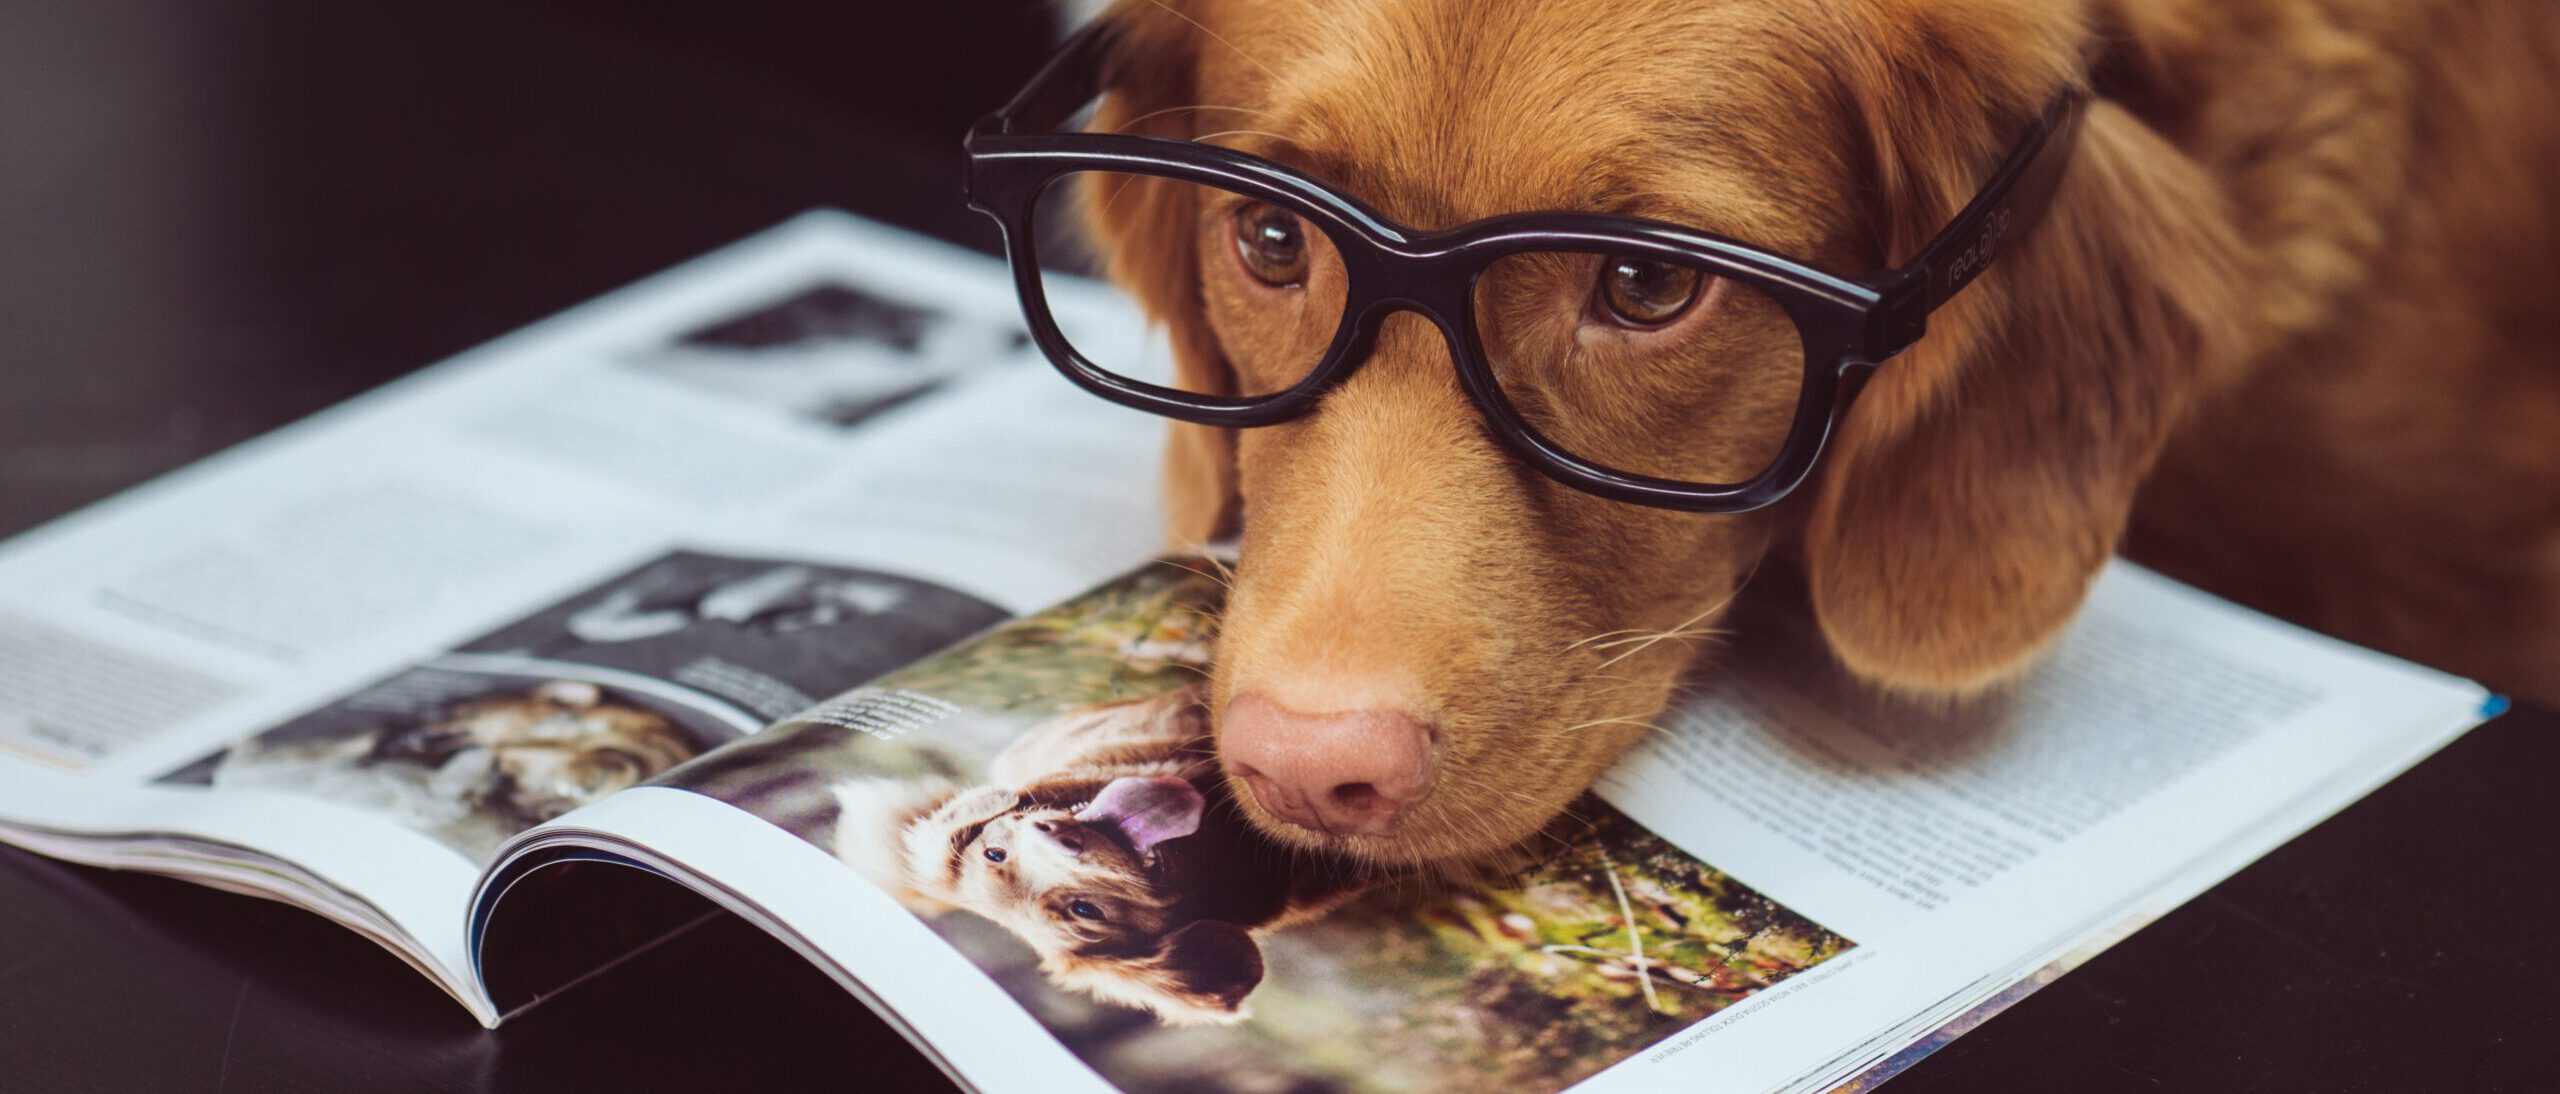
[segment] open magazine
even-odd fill
[[[813,214],[0,546],[0,839],[66,859],[168,874],[312,908],[396,951],[490,1026],[534,1003],[575,1007],[581,979],[702,920],[703,898],[770,931],[885,1016],[962,1085],[979,1090],[1862,1090],[2362,795],[2489,715],[2495,701],[2471,683],[2313,635],[2118,563],[2060,646],[2020,684],[1969,704],[1917,706],[1870,694],[1836,672],[1780,582],[1745,598],[1726,648],[1652,737],[1559,821],[1510,857],[1457,872],[1401,873],[1284,850],[1241,823],[1209,753],[1200,684],[1213,657],[1226,562],[1213,556],[1154,559],[1156,423],[1059,382],[1022,335],[1002,263],[829,212]],[[1104,287],[1051,284],[1051,306],[1079,337],[1148,352],[1141,318]]]

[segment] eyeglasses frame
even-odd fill
[[[1784,499],[1812,473],[1862,375],[1903,352],[1925,335],[1928,317],[1983,272],[2042,216],[2058,188],[2087,100],[2076,88],[2057,96],[1973,198],[1907,264],[1849,279],[1747,243],[1657,220],[1601,213],[1529,212],[1501,215],[1434,232],[1406,227],[1321,181],[1247,152],[1158,136],[1056,131],[1098,96],[1114,30],[1100,19],[1063,45],[1012,101],[974,127],[966,137],[968,205],[998,222],[1033,342],[1069,380],[1107,401],[1212,428],[1251,428],[1300,418],[1365,362],[1386,316],[1416,311],[1441,330],[1463,389],[1505,449],[1566,485],[1615,501],[1701,513],[1747,513]],[[1804,380],[1788,435],[1771,465],[1739,484],[1700,484],[1626,472],[1583,459],[1553,442],[1524,419],[1503,394],[1474,322],[1475,285],[1486,268],[1503,257],[1530,252],[1584,253],[1671,262],[1736,280],[1769,296],[1796,324],[1804,350]],[[1095,365],[1070,344],[1047,307],[1033,223],[1042,193],[1063,178],[1088,171],[1143,175],[1216,187],[1289,210],[1327,234],[1345,268],[1345,311],[1319,366],[1286,391],[1246,397],[1192,393],[1128,378]]]

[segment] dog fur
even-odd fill
[[[1367,365],[1304,420],[1241,432],[1174,426],[1166,487],[1177,542],[1242,534],[1210,705],[1254,689],[1300,711],[1397,708],[1434,726],[1438,785],[1388,836],[1331,836],[1284,824],[1236,794],[1258,829],[1293,845],[1401,864],[1474,856],[1532,833],[1646,731],[1722,607],[1768,554],[1800,568],[1828,646],[1850,670],[1886,689],[1959,696],[1997,685],[2031,662],[2072,618],[2096,572],[2116,550],[2253,606],[2545,700],[2560,700],[2560,125],[2560,7],[2545,0],[1379,0],[1130,0],[1095,129],[1219,142],[1305,169],[1417,227],[1536,209],[1623,211],[1698,226],[1855,274],[1906,260],[1961,205],[2042,106],[2069,87],[2095,95],[2052,212],[1868,384],[1813,482],[1773,512],[1706,518],[1604,502],[1543,479],[1500,452],[1457,387],[1440,333],[1409,314],[1389,320]],[[1273,337],[1218,304],[1236,263],[1178,186],[1138,184],[1087,210],[1110,271],[1169,330],[1185,385],[1214,392],[1252,389],[1255,344]],[[1671,390],[1744,382],[1767,362],[1702,354],[1657,363]]]
[[[291,730],[249,738],[223,753],[208,775],[209,784],[225,790],[272,790],[312,796],[377,810],[485,860],[511,836],[660,774],[695,756],[702,746],[670,720],[584,681],[553,680],[520,692],[497,692],[463,700],[430,718],[412,720],[384,717],[379,723]]]
[[[1238,819],[1211,758],[1202,688],[1193,687],[1158,696],[1098,705],[1059,716],[1027,731],[991,760],[988,783],[966,788],[945,780],[854,779],[838,786],[837,856],[922,916],[965,910],[1002,925],[1036,952],[1050,981],[1106,1002],[1151,1012],[1168,1024],[1225,1024],[1247,1017],[1245,998],[1264,977],[1258,936],[1320,914],[1360,891],[1362,870],[1318,856],[1297,855],[1255,834]],[[1207,801],[1197,830],[1135,855],[1115,841],[1095,839],[1076,858],[1033,877],[1026,848],[1035,821],[1072,825],[1077,810],[1117,779],[1169,776],[1189,780]],[[1093,900],[1108,914],[1097,922],[1061,910],[1073,900]],[[982,851],[1000,843],[1014,848],[1007,864],[988,863]]]

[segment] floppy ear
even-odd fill
[[[1204,920],[1192,923],[1169,937],[1155,962],[1149,967],[1151,985],[1168,996],[1182,1000],[1190,1013],[1212,1022],[1231,1021],[1244,1016],[1244,999],[1261,981],[1265,971],[1260,948],[1244,928],[1224,921]]]
[[[1133,295],[1169,336],[1177,373],[1175,387],[1206,394],[1234,394],[1236,385],[1230,368],[1204,318],[1192,232],[1194,198],[1183,184],[1121,176],[1106,186],[1087,186],[1080,196],[1085,220],[1112,280]],[[1186,140],[1198,133],[1194,73],[1202,37],[1198,25],[1149,0],[1132,0],[1102,16],[1118,25],[1118,37],[1105,69],[1106,94],[1089,128],[1097,132],[1122,132]],[[1164,482],[1169,542],[1176,548],[1193,547],[1235,533],[1240,519],[1233,431],[1172,421],[1165,451]]]
[[[1875,373],[1833,445],[1806,530],[1805,551],[1813,604],[1830,646],[1851,671],[1889,687],[1946,693],[1987,687],[2026,665],[2069,622],[2124,531],[2136,493],[2169,434],[2207,386],[2237,364],[2241,252],[2219,192],[2204,170],[2115,102],[2092,102],[2052,208],[2015,246],[1931,319],[1926,338]],[[1958,3],[1935,9],[1893,4],[1915,22],[1901,56],[1888,41],[1866,69],[1847,72],[1854,124],[1865,130],[1886,210],[1876,241],[1886,261],[1904,263],[1953,215],[2054,92],[2083,79],[2077,21],[1995,4]]]
[[[1148,1010],[1168,1025],[1229,1025],[1249,1016],[1243,1001],[1264,977],[1261,949],[1245,928],[1223,921],[1200,919],[1167,936],[1155,952],[1142,958],[1108,962],[1053,961],[1050,972],[1057,982],[1107,1001]]]

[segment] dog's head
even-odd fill
[[[1441,333],[1411,314],[1387,319],[1364,366],[1303,419],[1239,432],[1175,425],[1167,484],[1178,541],[1241,530],[1241,558],[1214,671],[1218,750],[1253,821],[1279,839],[1383,862],[1425,862],[1485,852],[1531,834],[1643,734],[1726,602],[1772,549],[1800,557],[1824,635],[1849,668],[1887,687],[1960,694],[2013,674],[2066,624],[2124,528],[2136,488],[2195,392],[2229,359],[2237,248],[2204,173],[2115,99],[2093,103],[2052,212],[1868,384],[1813,482],[1775,511],[1699,517],[1609,502],[1547,480],[1499,449],[1460,389]],[[1105,16],[1122,22],[1094,128],[1220,143],[1298,167],[1419,228],[1542,208],[1615,212],[1679,222],[1857,274],[1906,261],[1983,182],[2010,143],[2066,88],[2151,95],[2172,58],[2101,53],[2100,42],[2140,39],[2109,10],[2047,0],[1628,0],[1494,5],[1453,0],[1135,0]],[[1608,321],[1611,263],[1597,259],[1509,269],[1477,287],[1478,321],[1496,361],[1581,355],[1577,369],[1521,377],[1529,396],[1598,409],[1569,425],[1578,446],[1677,478],[1720,482],[1775,429],[1804,362],[1783,317],[1709,280],[1679,316],[1647,330]],[[1307,352],[1334,323],[1343,273],[1328,255],[1260,253],[1268,208],[1209,202],[1180,184],[1118,181],[1087,196],[1086,220],[1111,273],[1170,331],[1184,388],[1223,394],[1271,389],[1270,360]],[[1304,259],[1292,282],[1255,265]]]
[[[398,760],[440,768],[436,780],[466,782],[445,789],[528,824],[549,820],[666,771],[696,754],[697,745],[665,717],[613,697],[591,683],[555,680],[526,693],[484,697],[459,705],[444,719],[384,739],[374,747],[374,760]]]
[[[1170,1023],[1219,1023],[1242,1018],[1244,999],[1263,974],[1259,947],[1244,927],[1199,915],[1178,842],[1199,828],[1206,800],[1198,789],[1179,777],[1130,775],[1113,778],[1067,777],[1022,788],[908,784],[892,789],[858,783],[840,789],[839,855],[920,911],[960,908],[997,922],[1033,948],[1052,981],[1108,1001],[1149,1010]]]

